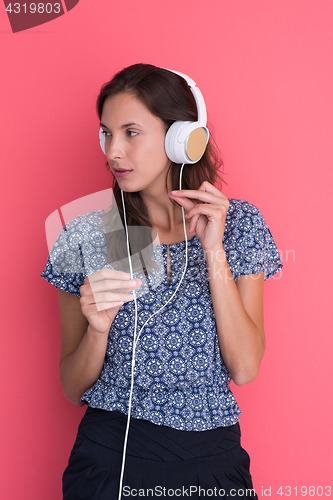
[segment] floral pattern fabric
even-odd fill
[[[166,425],[176,429],[201,431],[236,424],[241,413],[229,386],[231,378],[220,353],[206,261],[199,239],[196,235],[188,240],[188,255],[187,270],[178,290],[170,302],[157,315],[151,316],[163,306],[174,293],[182,277],[186,261],[186,241],[168,245],[153,245],[153,260],[161,263],[161,272],[154,270],[143,279],[141,274],[133,272],[133,277],[140,277],[144,283],[136,295],[137,309],[137,334],[145,323],[136,347],[134,379],[131,414],[135,418],[146,419],[158,425]],[[79,296],[79,289],[87,276],[104,267],[111,268],[106,259],[106,240],[102,229],[96,229],[101,221],[101,210],[79,216],[64,226],[49,255],[42,277],[59,288]],[[277,247],[260,211],[253,205],[245,200],[229,199],[230,203],[226,218],[223,245],[231,272],[235,281],[239,276],[264,272],[264,280],[268,279],[281,269],[282,265]],[[135,303],[131,301],[122,305],[110,328],[103,369],[96,383],[83,394],[81,400],[92,407],[111,411],[117,410],[127,414],[131,380],[131,363],[135,322]],[[172,274],[170,287],[167,276],[167,253],[169,245]]]

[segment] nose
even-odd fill
[[[121,137],[117,134],[115,134],[111,136],[113,137],[107,136],[106,135],[105,142],[105,149],[106,155],[108,159],[113,160],[118,158],[122,158],[124,155],[123,143]]]

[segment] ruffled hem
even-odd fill
[[[264,266],[262,265],[258,265],[254,267],[250,265],[234,275],[234,279],[236,279],[241,276],[246,275],[258,274],[264,272],[264,281],[265,281],[273,276],[280,271],[283,267],[282,263],[280,262],[272,262]]]
[[[48,282],[58,288],[75,295],[81,297],[79,289],[84,283],[85,276],[81,273],[60,273],[55,270],[52,265],[49,256],[47,262],[45,269],[44,269],[40,276]]]
[[[265,271],[265,275],[264,280],[266,280],[270,278],[277,273],[283,268],[283,266],[281,262],[273,262],[275,263],[270,263]]]
[[[225,427],[238,423],[241,412],[229,387],[225,388],[200,386],[183,389],[179,388],[173,388],[162,390],[145,390],[134,387],[132,398],[131,414],[133,418],[144,419],[156,424],[171,427],[178,430],[201,431],[213,429],[221,426]],[[128,415],[129,389],[114,386],[99,379],[95,384],[83,394],[81,401],[93,408],[102,409],[109,411],[119,411]]]

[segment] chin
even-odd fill
[[[120,189],[124,192],[137,192],[138,190],[131,189],[131,187],[121,186],[121,182],[119,185],[118,179],[116,182],[119,188]]]

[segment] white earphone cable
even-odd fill
[[[118,495],[118,500],[121,500],[122,494],[122,487],[125,467],[126,453],[129,429],[131,412],[131,406],[134,383],[135,355],[136,346],[140,335],[143,329],[150,319],[164,308],[174,296],[178,290],[186,272],[188,259],[187,254],[188,243],[186,229],[184,210],[182,206],[182,211],[186,248],[186,256],[185,267],[180,281],[175,291],[168,301],[157,311],[150,316],[146,321],[139,332],[138,336],[136,338],[137,322],[137,306],[135,290],[133,292],[135,307],[135,319],[132,354],[131,377],[131,381],[128,412],[127,422],[124,441],[120,481]],[[133,279],[133,273],[130,255],[128,232],[123,191],[121,190],[122,201],[124,217],[126,236],[127,248],[129,263],[131,279]],[[180,171],[179,188],[181,191],[181,181],[184,164],[183,163]]]
[[[134,289],[133,291],[135,307],[135,321],[133,343],[132,356],[131,379],[131,386],[129,400],[129,405],[127,422],[124,441],[123,453],[121,471],[120,478],[120,482],[118,494],[118,500],[121,500],[122,492],[123,475],[124,475],[125,460],[127,444],[129,428],[130,420],[131,406],[134,378],[135,354],[135,347],[136,345],[135,340],[137,325],[137,305],[135,291]],[[130,271],[131,279],[133,279],[133,273],[131,260],[130,256],[129,241],[127,224],[126,219],[126,213],[124,200],[123,191],[121,190],[122,201],[124,216],[126,236],[127,250],[128,254]]]

